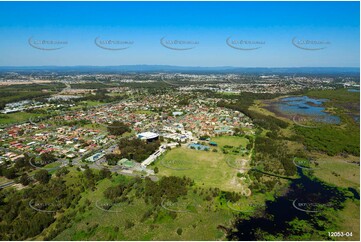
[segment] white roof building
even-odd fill
[[[143,140],[153,139],[159,137],[159,134],[152,132],[143,132],[145,133],[141,133],[137,134],[137,137]]]

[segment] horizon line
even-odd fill
[[[162,66],[167,67],[198,68],[357,68],[361,68],[360,66],[281,66],[277,67],[255,66],[199,66],[177,65],[155,64],[125,64],[123,65],[21,65],[17,66],[13,65],[0,65],[0,68],[7,67],[112,67],[133,66],[157,66],[161,67]]]

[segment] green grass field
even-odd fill
[[[245,147],[249,141],[245,137],[231,136],[218,136],[210,139],[218,144],[217,148],[218,152],[193,150],[186,147],[176,148],[168,152],[155,162],[155,166],[159,167],[159,175],[166,176],[185,176],[189,177],[195,181],[198,186],[217,187],[226,191],[239,191],[243,192],[248,186],[246,183],[237,177],[238,170],[236,166],[231,165],[236,161],[242,160],[247,162],[248,158],[240,155],[224,154],[221,152],[221,148],[226,145],[237,147],[240,146]],[[248,167],[246,163],[243,167]],[[212,150],[217,147],[213,147]]]
[[[86,124],[82,126],[87,129],[95,129],[100,130],[104,132],[107,132],[107,127],[103,125],[95,124]]]
[[[152,114],[153,112],[149,110],[137,110],[133,113],[142,114]]]
[[[355,157],[351,156],[347,158],[339,157],[320,156],[317,160],[319,164],[318,169],[314,169],[314,174],[319,178],[324,181],[340,187],[353,187],[359,191],[360,185],[359,180],[360,182],[360,167],[356,164],[349,163],[346,161],[359,161],[359,157]]]
[[[242,145],[242,147],[244,147],[249,143],[248,139],[242,137],[234,136],[220,136],[218,137],[212,137],[211,140],[212,141],[216,142],[218,145],[218,147],[221,147],[227,145],[236,146],[234,147]]]
[[[159,167],[159,175],[164,176],[186,176],[194,180],[198,186],[217,187],[226,191],[241,191],[243,187],[237,175],[237,170],[227,165],[226,159],[235,157],[231,155],[225,155],[219,152],[201,151],[191,149],[184,147],[180,147],[167,152],[166,154],[156,161],[155,166]]]
[[[345,204],[345,208],[335,214],[335,218],[336,218],[338,223],[340,226],[340,231],[347,232],[352,232],[352,236],[346,237],[340,237],[336,238],[337,240],[342,241],[344,240],[349,241],[360,241],[360,206],[359,201],[355,201],[353,203],[351,200],[347,200]]]
[[[3,125],[15,123],[27,121],[30,119],[35,119],[35,118],[43,116],[42,114],[33,113],[21,112],[15,112],[17,113],[4,114],[0,114],[0,125],[3,124]]]

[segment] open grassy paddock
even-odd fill
[[[17,113],[4,114],[0,114],[0,125],[5,125],[15,123],[17,123],[29,121],[29,119],[35,119],[39,117],[43,116],[43,114],[36,113],[20,112],[15,112]]]
[[[242,137],[234,136],[219,136],[217,137],[212,137],[211,140],[212,141],[216,142],[218,145],[218,147],[222,147],[223,146],[228,145],[236,147],[240,146],[244,147],[249,143],[248,139]]]
[[[317,161],[319,164],[318,169],[315,169],[314,172],[315,176],[326,182],[330,183],[337,186],[346,188],[351,187],[357,189],[359,193],[360,166],[356,164],[350,162],[359,162],[359,157],[350,156],[346,158],[340,157],[339,156],[331,157],[324,155],[318,158]]]
[[[237,170],[227,164],[227,158],[235,159],[234,155],[225,155],[220,152],[202,151],[190,149],[185,147],[176,148],[168,152],[158,160],[157,160],[155,165],[159,168],[159,175],[164,176],[186,176],[194,180],[197,186],[216,187],[226,191],[242,191],[242,184],[240,180],[237,176]]]

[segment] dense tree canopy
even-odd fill
[[[148,142],[138,139],[122,139],[118,144],[119,148],[121,152],[121,157],[123,158],[132,159],[138,162],[141,162],[147,158],[158,149],[160,145],[160,141],[155,141],[147,143]]]
[[[112,135],[116,135],[119,136],[127,132],[130,132],[130,127],[122,122],[118,121],[115,121],[107,127],[108,132]]]
[[[47,170],[42,169],[40,170],[39,170],[35,173],[34,178],[41,183],[44,184],[48,183],[51,177],[51,176],[48,172]]]

